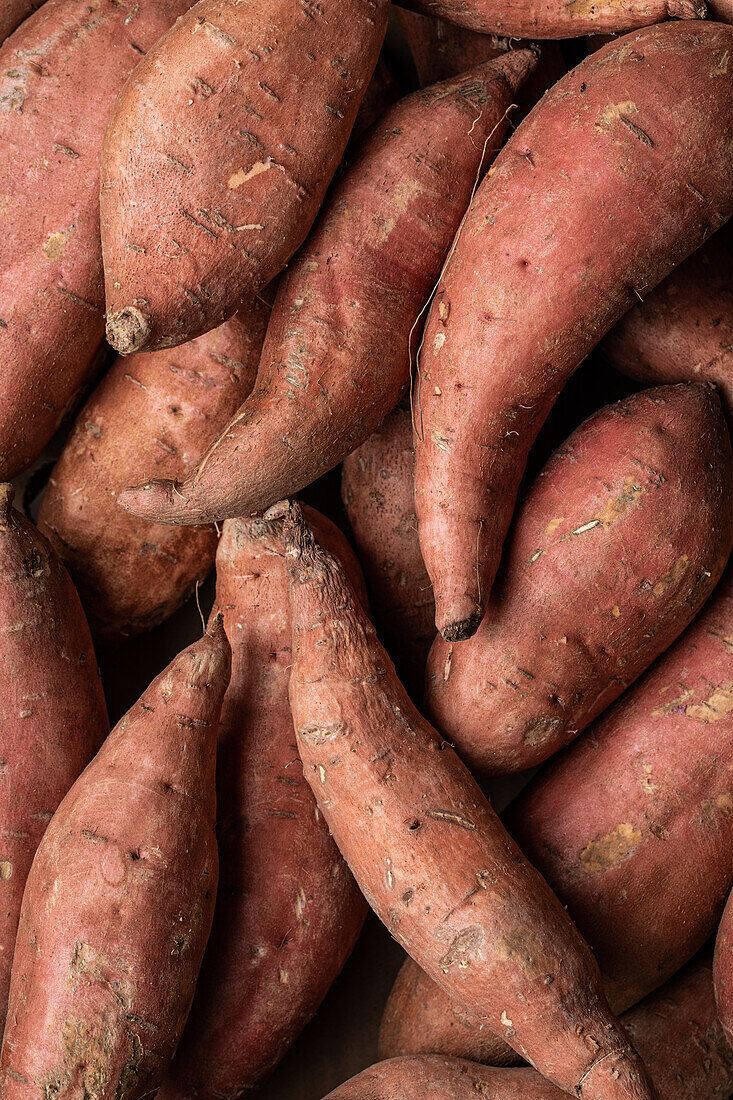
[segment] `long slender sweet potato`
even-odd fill
[[[729,1041],[733,1041],[733,902],[730,896],[725,907],[716,938],[714,961],[715,996],[718,1015],[725,1033]]]
[[[0,1027],[6,1015],[12,958],[25,882],[38,844],[54,811],[109,732],[104,696],[87,623],[70,578],[44,538],[12,506],[13,488],[4,484],[0,488],[0,669],[3,677],[0,692],[0,792]]]
[[[337,562],[319,547],[290,504],[286,518],[294,653],[289,695],[304,771],[331,831],[368,901],[401,944],[465,1007],[479,1013],[558,1086],[587,1100],[653,1097],[643,1066],[605,1003],[594,958],[552,892],[512,842],[466,767],[414,708]]]
[[[219,735],[217,776],[220,883],[212,931],[187,1028],[169,1075],[158,1094],[159,1100],[235,1097],[251,1089],[274,1066],[318,1006],[351,951],[368,909],[322,819],[299,764],[288,697],[291,656],[289,593],[281,525],[256,518],[225,522],[217,554],[217,601],[232,648],[232,676],[223,707]],[[307,508],[308,519],[345,565],[365,600],[359,566],[341,533],[325,518]]]
[[[428,319],[415,404],[422,410],[416,458],[416,500],[423,557],[434,584],[437,627],[448,641],[471,636],[484,614],[529,449],[557,394],[583,358],[642,293],[647,293],[733,212],[733,174],[730,170],[730,147],[733,140],[733,28],[717,24],[668,23],[617,39],[586,59],[552,88],[510,139],[476,195],[442,279]]]
[[[13,965],[7,1023],[2,1047],[2,1095],[5,1099],[56,1096],[132,1100],[154,1092],[173,1055],[190,1006],[213,915],[217,876],[215,821],[215,748],[220,707],[229,678],[230,652],[221,622],[217,619],[210,633],[179,655],[120,722],[59,807],[37,851],[26,886]]]
[[[492,150],[500,146],[514,89],[535,62],[531,51],[516,51],[444,84],[412,95],[393,107],[366,139],[359,154],[335,188],[309,240],[284,277],[275,302],[254,391],[193,472],[184,482],[154,481],[121,495],[120,502],[136,514],[170,523],[188,523],[255,513],[311,483],[359,445],[396,404],[409,381],[411,337],[476,185],[489,135]]]
[[[109,343],[123,354],[181,344],[230,318],[243,297],[257,292],[279,272],[307,235],[343,153],[360,104],[376,64],[386,28],[389,0],[199,0],[141,63],[117,100],[106,134],[102,158],[101,215]]]
[[[27,18],[42,4],[45,0],[0,0],[0,44]]]
[[[115,99],[132,68],[188,5],[186,0],[49,0],[0,48],[0,356],[3,366],[0,384],[0,478],[10,478],[24,469],[38,456],[94,370],[96,354],[104,335],[104,303],[102,257],[99,236],[99,159],[105,123]]]
[[[164,620],[185,601],[197,581],[203,579],[213,565],[218,540],[213,527],[182,529],[153,525],[123,512],[117,505],[117,493],[150,470],[184,477],[253,386],[270,308],[264,300],[253,300],[228,323],[180,348],[117,360],[81,411],[51,476],[39,511],[39,525],[67,565],[77,585],[96,637],[110,639],[143,631]]]
[[[631,377],[650,385],[689,380],[709,380],[717,385],[729,418],[733,423],[733,258],[720,239],[714,237],[677,269],[657,288],[618,322],[600,345],[600,351],[614,368]]]

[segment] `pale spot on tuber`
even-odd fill
[[[621,823],[613,831],[589,843],[580,853],[579,860],[585,871],[590,874],[613,867],[628,858],[642,841],[643,835],[639,829],[628,823]]]
[[[0,881],[6,881],[11,878],[13,870],[12,861],[4,860],[0,862]]]
[[[250,180],[268,171],[274,167],[284,169],[268,158],[266,161],[259,161],[246,171],[242,168],[230,176],[227,181],[227,187],[232,190],[237,189]]]
[[[54,232],[49,234],[43,246],[44,253],[47,259],[52,260],[56,260],[62,257],[67,239],[65,234],[60,232]]]

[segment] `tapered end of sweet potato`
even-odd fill
[[[106,325],[106,337],[108,342],[120,355],[125,356],[141,351],[148,343],[151,332],[149,321],[143,313],[135,306],[127,306],[108,317]]]
[[[533,71],[537,65],[539,54],[539,48],[536,49],[526,49],[512,50],[490,62],[493,68],[501,72],[512,93],[516,92],[525,80]]]
[[[117,502],[125,511],[152,522],[175,525],[186,521],[178,518],[179,503],[185,503],[185,497],[181,494],[179,482],[171,479],[157,479],[122,490],[117,496]]]
[[[0,522],[5,523],[9,516],[15,496],[15,490],[12,484],[3,482],[0,486]]]
[[[705,0],[668,0],[667,7],[670,18],[689,19],[702,19],[706,18],[708,11]]]
[[[455,597],[450,600],[436,602],[436,627],[445,641],[454,642],[468,639],[475,634],[481,622],[483,615],[483,611],[471,597]]]

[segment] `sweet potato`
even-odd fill
[[[123,512],[116,504],[118,491],[152,470],[184,477],[253,386],[270,308],[264,300],[254,300],[234,318],[217,329],[180,348],[117,360],[81,411],[50,478],[39,512],[39,525],[67,565],[77,585],[96,637],[108,640],[145,631],[168,617],[185,601],[197,581],[203,579],[213,565],[218,540],[213,527],[182,529],[153,525]]]
[[[393,935],[461,1005],[481,1015],[563,1090],[590,1100],[653,1097],[643,1066],[605,1002],[594,958],[553,893],[512,842],[466,767],[414,708],[336,560],[320,548],[290,505],[286,520],[294,654],[289,693],[303,770],[331,831],[367,899]]]
[[[715,996],[718,1015],[728,1041],[733,1041],[733,902],[730,896],[725,907],[716,938],[714,961]]]
[[[422,696],[427,655],[435,635],[432,590],[420,552],[413,494],[414,456],[411,413],[408,405],[402,403],[343,464],[341,494],[352,528],[360,561],[366,574],[381,635],[401,680],[418,701]]]
[[[107,307],[107,339],[121,355],[180,344],[220,324],[233,314],[242,298],[257,292],[279,272],[307,235],[343,153],[359,107],[376,64],[386,28],[389,0],[199,0],[143,60],[121,94],[110,117],[102,155],[101,220]]]
[[[288,696],[291,656],[288,585],[281,525],[257,518],[225,522],[217,554],[217,600],[232,647],[232,678],[225,699],[220,726],[217,773],[220,882],[213,927],[187,1028],[169,1075],[158,1094],[159,1100],[235,1097],[252,1088],[274,1066],[318,1006],[351,951],[368,909],[320,815],[298,760]],[[341,533],[325,518],[307,508],[309,521],[344,563],[365,600],[359,567]]]
[[[120,496],[121,504],[140,516],[169,523],[189,523],[256,513],[308,485],[359,446],[397,402],[409,381],[411,337],[475,188],[489,134],[492,150],[501,143],[513,90],[535,62],[531,51],[517,51],[442,85],[412,95],[393,107],[366,139],[359,154],[337,184],[309,240],[284,277],[275,302],[254,391],[190,475],[182,482],[152,481]]]
[[[99,223],[99,159],[105,123],[120,88],[143,54],[188,6],[188,0],[68,0],[47,0],[0,49],[0,334],[0,359],[3,365],[0,387],[0,478],[7,479],[22,471],[39,455],[96,367],[95,357],[104,335],[104,295]]]
[[[155,1090],[173,1055],[189,1009],[213,914],[217,877],[217,854],[214,830],[216,729],[229,674],[230,652],[221,622],[217,620],[211,632],[179,655],[120,722],[56,811],[36,854],[24,894],[13,966],[7,1022],[2,1049],[2,1097],[58,1096],[124,1100],[146,1096]]]
[[[678,268],[657,288],[618,322],[600,345],[600,352],[615,369],[648,385],[689,380],[709,380],[717,385],[729,418],[733,423],[733,258],[717,235]]]
[[[347,155],[353,145],[357,145],[364,133],[374,125],[401,96],[400,87],[383,54],[381,54],[358,111],[350,139]]]
[[[104,696],[89,631],[79,600],[67,573],[43,537],[12,506],[13,488],[3,484],[0,488],[0,652],[3,685],[0,694],[1,765],[0,838],[0,1027],[5,1022],[11,966],[24,886],[36,848],[54,811],[109,732]]]
[[[416,453],[416,502],[423,556],[435,590],[437,627],[447,640],[461,640],[476,631],[488,599],[529,449],[554,400],[577,365],[642,292],[646,294],[733,212],[733,175],[730,171],[733,29],[719,24],[676,22],[624,36],[590,56],[552,88],[509,140],[475,197],[441,281],[428,319],[415,404],[423,410]]]
[[[476,773],[497,774],[520,771],[541,762],[568,743],[653,662],[685,628],[718,582],[733,545],[733,513],[726,503],[733,497],[733,454],[720,402],[713,388],[701,383],[644,390],[591,416],[550,458],[519,507],[487,615],[474,639],[457,645],[437,637],[427,663],[426,704],[430,717]]]
[[[0,0],[0,44],[4,41],[15,29],[39,7],[43,0]]]

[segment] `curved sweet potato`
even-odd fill
[[[636,299],[635,287],[646,294],[733,212],[733,174],[730,170],[733,28],[718,24],[666,23],[619,39],[590,56],[551,89],[509,140],[475,197],[439,287],[427,323],[415,404],[423,410],[416,453],[416,500],[423,557],[434,585],[437,627],[448,641],[473,634],[484,614],[529,449],[561,388],[585,356]]]
[[[614,368],[633,378],[650,385],[668,382],[707,380],[717,385],[729,418],[733,423],[733,257],[717,235],[688,259],[642,302],[638,304],[617,323],[600,345],[600,351]]]
[[[583,1093],[587,1100],[639,1099],[654,1096],[641,1063],[606,1004],[594,958],[556,898],[509,837],[467,769],[414,708],[336,560],[321,550],[290,504],[286,521],[294,653],[289,695],[305,775],[335,839],[368,900],[393,935],[463,1006],[479,1013],[542,1072],[572,1095]]]
[[[0,384],[0,478],[10,478],[24,469],[39,455],[94,370],[95,357],[104,335],[104,295],[99,223],[99,158],[107,116],[129,73],[154,42],[189,5],[186,0],[76,0],[47,0],[0,49],[0,226],[0,359],[3,365]]]
[[[253,386],[269,313],[268,303],[257,298],[225,325],[179,348],[117,360],[80,412],[72,432],[53,471],[43,498],[38,523],[73,575],[95,635],[108,640],[146,630],[167,618],[185,601],[198,580],[202,580],[213,565],[217,543],[215,528],[182,529],[153,525],[123,512],[117,505],[117,492],[152,470],[184,477]]]
[[[730,896],[725,907],[716,937],[714,963],[715,995],[718,1015],[728,1040],[733,1042],[733,902]]]
[[[315,1011],[351,951],[368,909],[322,819],[300,767],[287,692],[291,661],[288,582],[280,524],[257,518],[225,522],[217,554],[217,601],[232,648],[232,678],[223,705],[219,736],[217,775],[220,881],[213,926],[186,1031],[169,1075],[158,1094],[159,1100],[235,1097],[253,1088],[280,1058]],[[343,535],[324,517],[306,508],[309,521],[342,561],[365,600],[359,567]]]
[[[366,139],[361,150],[337,185],[306,245],[283,278],[275,303],[254,391],[184,482],[154,481],[122,494],[119,502],[138,515],[171,523],[188,523],[250,514],[310,484],[358,446],[396,404],[409,381],[411,340],[480,173],[487,135],[500,144],[514,88],[535,62],[531,51],[516,51],[442,85],[413,94],[392,108]]]
[[[0,695],[0,748],[1,766],[0,847],[0,1027],[5,1023],[11,966],[24,887],[36,848],[54,811],[109,732],[105,700],[87,623],[71,580],[44,538],[12,507],[13,489],[8,484],[0,487],[0,668],[3,674]]]
[[[733,452],[719,399],[711,386],[693,384],[649,389],[599,411],[578,428],[548,461],[519,507],[487,615],[473,639],[457,645],[437,637],[427,662],[426,701],[428,715],[476,774],[500,774],[524,770],[543,761],[572,740],[662,653],[689,623],[719,580],[733,544],[733,513],[726,503],[733,497]]]
[[[105,272],[108,341],[122,354],[181,344],[230,318],[242,298],[257,292],[280,271],[307,235],[343,153],[359,107],[376,64],[386,28],[389,0],[199,0],[141,63],[119,97],[109,121],[102,155],[101,222]]]
[[[219,620],[210,632],[176,658],[120,722],[59,807],[40,844],[26,886],[13,965],[7,1023],[2,1048],[2,1096],[8,1098],[47,1096],[87,1096],[102,1100],[136,1100],[155,1090],[173,1055],[190,1006],[213,915],[217,878],[215,822],[215,747],[220,707],[229,678],[230,650]]]
[[[0,0],[0,44],[27,18],[45,1],[43,0]]]

